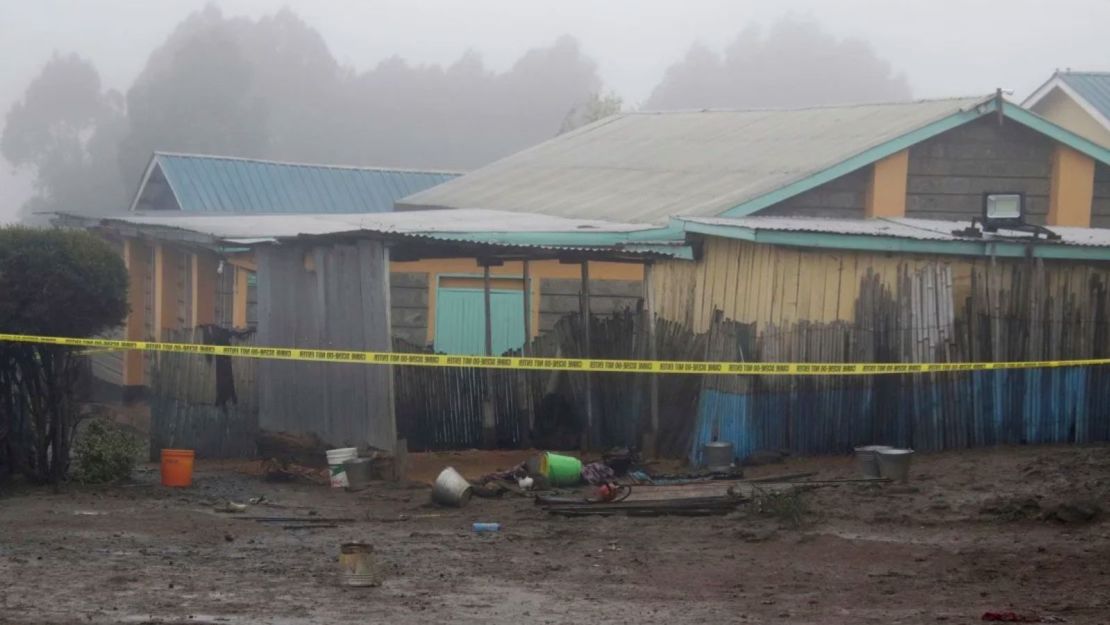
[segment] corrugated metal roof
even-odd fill
[[[959,236],[952,233],[972,225],[967,221],[949,221],[909,218],[855,219],[825,219],[821,218],[752,216],[740,218],[690,218],[682,221],[710,225],[739,228],[755,231],[802,232],[823,234],[856,235],[934,241],[954,241],[1029,240],[1029,233],[1001,230],[996,234],[984,233],[982,238]],[[1037,244],[1094,247],[1110,247],[1110,229],[1051,226],[1050,230],[1062,237],[1057,241],[1038,240]]]
[[[1069,72],[1059,72],[1058,77],[1083,98],[1106,119],[1110,119],[1110,72]]]
[[[619,221],[660,222],[671,216],[713,216],[812,175],[908,133],[981,104],[985,97],[788,110],[712,111],[620,114],[570,132],[433,188],[405,197],[397,207],[476,208],[549,214],[572,218],[603,217]]]
[[[111,218],[125,223],[176,228],[207,234],[215,238],[288,238],[304,235],[340,234],[359,231],[404,234],[482,234],[496,232],[538,233],[545,232],[576,232],[625,233],[650,230],[651,226],[643,224],[626,224],[584,219],[568,219],[551,216],[483,210],[430,210],[389,213],[353,214],[285,215],[268,214],[248,215],[183,215],[135,214]]]
[[[690,257],[690,249],[673,232],[651,236],[659,230],[644,224],[625,224],[583,219],[568,219],[550,216],[482,210],[431,210],[388,213],[299,215],[137,214],[99,219],[66,216],[82,220],[85,225],[105,224],[126,225],[139,228],[175,231],[190,235],[202,242],[219,242],[247,245],[311,236],[369,233],[417,237],[483,245],[568,250],[611,250],[629,254],[660,254],[679,257]]]
[[[288,163],[219,156],[189,155],[158,152],[154,154],[132,206],[132,210],[151,209],[174,203],[161,200],[168,197],[166,185],[180,211],[194,213],[374,213],[391,211],[396,200],[455,178],[459,173]]]

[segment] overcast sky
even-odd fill
[[[719,49],[750,23],[766,24],[787,13],[812,17],[833,35],[866,39],[897,71],[905,73],[916,97],[976,94],[1001,86],[1024,96],[1057,68],[1110,69],[1110,48],[1105,31],[1110,21],[1110,0],[562,0],[555,2],[525,0],[219,0],[224,14],[258,17],[287,5],[324,36],[339,62],[364,70],[395,53],[414,63],[451,63],[470,47],[481,53],[488,67],[503,69],[531,47],[549,43],[564,33],[577,37],[586,53],[596,59],[605,84],[633,105],[645,99],[667,68],[697,42]],[[53,52],[76,52],[92,60],[107,86],[124,90],[144,65],[148,55],[187,14],[209,3],[203,0],[0,0],[0,116],[4,114]],[[28,194],[27,181],[10,177],[6,166],[0,177],[0,220]]]

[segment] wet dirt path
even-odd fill
[[[1084,498],[1110,510],[1110,447],[991,450],[918,457],[911,486],[844,485],[803,492],[801,526],[749,506],[725,518],[567,518],[549,517],[525,499],[476,500],[460,511],[431,507],[426,486],[379,486],[353,495],[310,484],[270,484],[217,463],[201,466],[193,489],[172,491],[156,485],[154,471],[141,472],[133,485],[96,488],[69,487],[60,493],[25,488],[0,498],[0,623],[425,623],[438,621],[457,623],[745,623],[973,623],[987,609],[1056,615],[1072,623],[1110,623],[1110,523],[1045,520],[1059,503]],[[372,542],[385,571],[381,588],[353,589],[337,585],[336,560],[339,544],[353,539]],[[334,529],[290,530],[213,511],[219,502],[263,496],[273,505],[253,506],[245,515],[353,517]],[[848,458],[823,458],[758,468],[754,474],[812,470],[827,478],[854,475]],[[479,536],[468,530],[473,521],[502,522],[500,533]]]

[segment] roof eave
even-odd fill
[[[430,231],[393,232],[362,229],[357,227],[325,233],[270,236],[262,234],[256,237],[224,236],[182,227],[137,223],[125,217],[88,217],[58,212],[58,217],[74,227],[107,229],[122,236],[147,238],[215,249],[226,244],[253,246],[258,245],[343,238],[371,238],[401,242],[423,240],[446,244],[470,245],[492,249],[541,250],[553,251],[564,250],[596,255],[598,259],[620,256],[624,257],[693,259],[692,249],[683,241],[681,230],[669,228],[649,228],[626,232],[452,232]]]
[[[685,232],[773,245],[822,249],[836,249],[867,252],[1019,258],[1033,257],[1046,259],[1110,261],[1110,248],[1053,243],[982,240],[923,240],[892,236],[796,231],[772,231],[747,227],[683,221]]]
[[[214,247],[219,245],[223,242],[233,240],[214,236],[210,234],[194,230],[161,225],[140,224],[128,221],[126,217],[90,217],[66,213],[56,213],[60,219],[68,225],[90,229],[106,229],[123,236],[132,238],[143,237],[165,241],[177,242],[206,247]]]

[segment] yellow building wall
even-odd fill
[[[715,310],[721,310],[725,319],[783,327],[799,321],[822,322],[853,321],[862,278],[872,272],[894,292],[900,267],[915,270],[929,264],[944,263],[952,268],[955,293],[959,296],[968,289],[973,258],[926,256],[831,250],[818,250],[760,244],[711,236],[705,240],[701,258],[696,263],[672,260],[657,262],[652,270],[652,284],[657,312],[661,318],[682,323],[701,333],[708,330]]]
[[[128,273],[128,302],[129,312],[125,322],[124,335],[127,340],[146,340],[147,310],[147,291],[150,282],[149,277],[152,270],[150,259],[151,255],[150,247],[135,239],[124,239],[122,252]],[[126,386],[142,386],[145,382],[145,368],[144,353],[135,349],[124,352],[122,364],[122,384]]]
[[[165,330],[176,329],[179,324],[175,314],[177,301],[182,298],[181,287],[193,289],[190,300],[194,310],[201,306],[205,313],[189,315],[204,323],[213,314],[217,280],[207,274],[214,272],[219,260],[215,254],[203,254],[168,244],[150,244],[156,251],[154,267],[148,269],[139,250],[150,249],[143,242],[127,238],[124,251],[132,276],[130,302],[133,313],[127,324],[127,337],[132,340],[146,340],[162,336]],[[442,277],[448,286],[482,288],[483,268],[473,258],[457,258],[391,262],[391,273],[424,273],[428,279],[428,342],[434,339],[436,300],[436,285]],[[532,280],[531,299],[531,327],[533,335],[538,335],[540,324],[540,279],[579,279],[581,269],[579,264],[566,264],[553,260],[530,262],[529,273]],[[225,271],[235,272],[235,284],[233,311],[233,325],[240,328],[246,325],[246,311],[247,275],[257,269],[253,252],[235,254],[225,259]],[[590,262],[590,280],[643,281],[643,265],[634,263]],[[522,289],[523,261],[512,261],[490,268],[494,289]],[[142,301],[145,296],[144,281],[137,275],[153,269],[154,277],[151,287],[154,293],[155,308],[151,325],[152,336],[145,336]],[[194,270],[187,284],[181,283],[169,260],[183,254]],[[133,383],[141,383],[141,367],[130,364],[127,377]]]
[[[1056,145],[1053,156],[1049,209],[1046,222],[1050,226],[1087,227],[1091,225],[1095,164],[1092,158],[1064,145]]]
[[[902,150],[873,164],[865,198],[865,218],[896,218],[905,216],[906,206],[908,175],[909,150]]]
[[[1055,89],[1033,107],[1033,111],[1055,123],[1105,147],[1110,147],[1110,131],[1097,120],[1090,115],[1077,103],[1070,96],[1058,89]]]
[[[130,340],[163,340],[167,331],[179,329],[183,324],[198,325],[214,322],[216,290],[216,269],[220,260],[215,253],[198,251],[169,244],[129,238],[124,240],[123,255],[129,274],[129,289],[128,300],[130,312],[125,325],[125,335]],[[128,385],[144,384],[141,352],[129,352],[125,358],[124,383]],[[184,302],[190,303],[185,310],[181,310]],[[152,305],[147,305],[148,295]],[[183,272],[185,265],[190,269]]]

